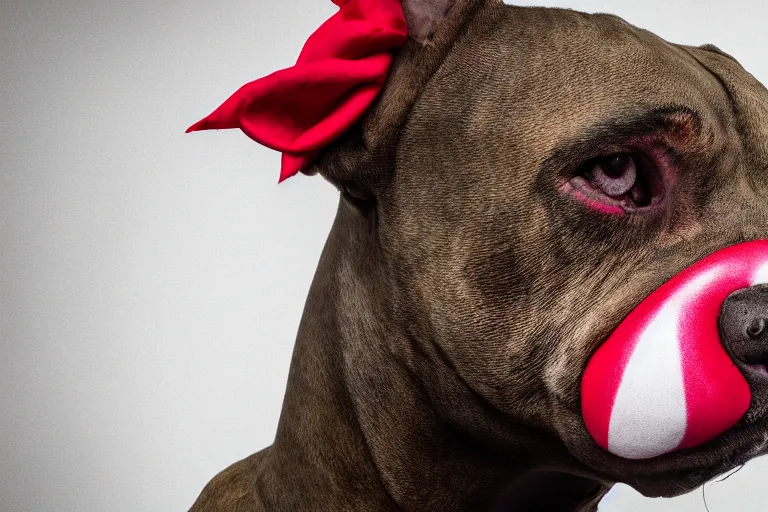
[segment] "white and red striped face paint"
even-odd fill
[[[768,283],[768,239],[738,244],[718,251],[692,265],[663,285],[641,302],[617,328],[589,361],[582,379],[582,411],[587,429],[601,447],[618,456],[630,459],[647,459],[680,449],[694,447],[713,439],[735,425],[749,409],[751,396],[748,384],[721,344],[717,324],[722,302],[734,291],[758,284]]]

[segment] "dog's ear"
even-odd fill
[[[409,36],[420,43],[429,40],[434,34],[437,27],[447,16],[452,7],[456,4],[456,0],[402,0],[402,4],[408,27]]]
[[[312,174],[320,171],[332,181],[339,183],[339,176],[357,175],[366,164],[359,155],[383,152],[370,150],[397,138],[392,129],[401,127],[409,110],[428,80],[437,69],[463,28],[484,4],[499,4],[501,0],[333,0],[340,10],[309,37],[295,65],[245,84],[210,114],[188,128],[186,132],[238,128],[255,141],[283,153],[280,181],[299,173]]]
[[[386,84],[379,97],[366,116],[325,152],[312,168],[305,170],[305,174],[319,173],[340,188],[349,183],[370,189],[376,187],[377,183],[387,182],[394,165],[392,159],[399,136],[411,110],[430,79],[438,69],[465,29],[482,10],[491,11],[504,6],[501,0],[400,0],[409,30],[408,44],[398,51]],[[487,12],[484,18],[490,20],[493,13]]]

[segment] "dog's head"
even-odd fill
[[[418,50],[408,50],[397,64],[383,97],[359,135],[376,159],[362,179],[349,174],[337,182],[355,199],[373,199],[380,244],[393,279],[394,303],[412,339],[433,346],[463,384],[495,410],[558,436],[573,455],[602,478],[627,482],[650,496],[682,493],[768,449],[768,380],[758,366],[768,362],[768,340],[731,334],[725,350],[733,357],[742,386],[725,387],[710,408],[739,407],[747,387],[746,410],[732,412],[728,430],[692,447],[654,452],[654,419],[628,414],[650,451],[633,456],[632,446],[622,451],[620,430],[613,451],[585,427],[583,375],[595,353],[638,306],[671,279],[709,255],[742,242],[768,238],[768,102],[768,92],[733,59],[713,47],[692,48],[671,44],[616,17],[561,10],[511,7],[494,2],[456,2],[441,26],[435,20]],[[360,171],[341,152],[327,156],[329,174]],[[405,97],[413,103],[397,130],[380,135]],[[474,413],[440,397],[456,423],[469,424]],[[436,67],[411,100],[414,66]],[[691,330],[718,323],[719,308],[687,326]],[[678,412],[653,400],[653,389],[646,404],[664,414]],[[652,382],[665,377],[649,371],[644,377]],[[650,346],[667,358],[675,358],[662,347]],[[734,259],[748,259],[755,254],[738,252]],[[666,396],[676,391],[665,385],[660,388]],[[375,152],[386,145],[389,158]],[[768,314],[767,294],[760,314]],[[622,427],[618,412],[613,429]],[[736,284],[743,276],[727,276]],[[735,322],[747,329],[749,320]]]
[[[313,167],[344,191],[341,214],[355,230],[354,250],[372,250],[362,266],[376,282],[375,299],[355,301],[355,308],[385,303],[392,334],[388,350],[419,375],[445,421],[502,446],[506,422],[526,425],[546,434],[588,474],[601,480],[628,482],[646,495],[676,495],[768,450],[768,337],[762,336],[768,301],[759,288],[724,298],[734,290],[754,285],[761,269],[747,265],[718,289],[721,296],[713,310],[709,283],[684,288],[724,260],[728,270],[766,254],[765,247],[741,243],[768,238],[768,92],[732,58],[714,47],[676,46],[610,15],[589,15],[567,10],[511,7],[494,0],[402,0],[412,40],[399,52],[381,96],[366,117],[323,153]],[[645,361],[632,362],[643,337],[660,337],[648,324],[676,298],[685,303],[703,303],[702,316],[682,323],[687,331],[721,326],[712,371],[725,375],[694,388],[684,370],[692,354],[645,348]],[[619,382],[631,364],[640,376],[661,353],[677,361],[679,387],[656,387],[647,393],[584,377],[592,363],[600,377],[615,360]],[[652,400],[658,390],[679,395],[646,408],[680,413],[664,401],[682,403],[682,424],[660,438],[625,435],[627,418],[638,420],[634,430],[657,429],[659,417],[615,413],[615,408],[637,406],[631,396]],[[697,440],[689,440],[691,392],[716,396],[702,405],[704,417],[729,408],[727,422],[707,422]],[[599,393],[606,387],[607,413],[581,392]],[[609,339],[621,357],[600,356]],[[610,338],[623,328],[622,339]]]

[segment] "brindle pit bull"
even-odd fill
[[[495,0],[402,0],[411,39],[399,53],[380,101],[357,126],[326,150],[308,174],[319,173],[342,191],[342,198],[306,304],[295,347],[283,409],[274,444],[224,470],[207,485],[191,510],[195,512],[294,511],[371,511],[592,510],[614,482],[625,482],[647,496],[678,496],[768,450],[768,377],[751,381],[752,409],[736,427],[702,446],[643,460],[626,460],[598,447],[584,428],[578,386],[589,357],[637,303],[691,263],[723,247],[768,236],[768,92],[732,58],[712,46],[692,47],[671,44],[612,15],[590,15],[568,10],[512,7]],[[567,184],[587,183],[588,201],[577,199]],[[739,349],[768,356],[768,343]],[[627,165],[636,168],[636,178],[625,184]],[[606,215],[605,206],[621,208],[625,215]]]

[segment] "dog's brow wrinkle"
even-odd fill
[[[611,132],[622,138],[640,137],[663,131],[677,130],[682,127],[691,128],[697,133],[701,131],[702,123],[701,118],[697,111],[689,107],[678,105],[665,105],[640,112],[621,115],[604,123],[596,130],[599,136],[606,136],[605,131]]]
[[[586,128],[579,134],[557,145],[542,165],[540,171],[541,176],[557,174],[576,167],[588,160],[614,151],[629,141],[651,136],[662,135],[670,136],[673,142],[682,146],[688,144],[693,138],[701,135],[704,123],[698,111],[688,106],[676,104],[669,104],[642,110],[630,109],[619,113],[606,120]]]
[[[692,48],[683,46],[680,47],[703,68],[712,76],[715,78],[728,99],[728,103],[735,117],[738,116],[738,109],[737,104],[729,88],[721,76],[715,72],[700,59],[695,54]],[[732,61],[737,62],[732,56],[725,54],[721,50],[714,51],[712,48],[713,45],[703,45],[705,46],[697,48],[702,51],[706,51],[720,55],[725,57]]]

